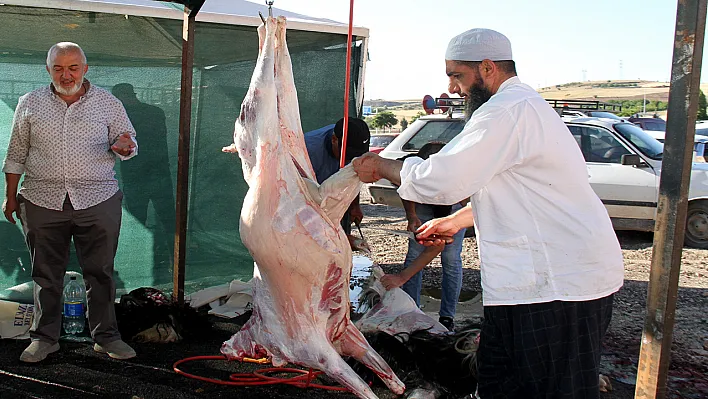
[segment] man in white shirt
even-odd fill
[[[599,398],[598,376],[601,342],[611,317],[613,295],[623,284],[623,257],[606,210],[589,185],[585,163],[579,147],[558,115],[537,92],[517,78],[510,43],[504,35],[488,29],[472,29],[450,40],[446,54],[446,71],[450,81],[450,91],[465,97],[467,122],[464,130],[438,153],[426,160],[411,158],[403,163],[368,154],[354,160],[353,165],[363,182],[371,182],[385,178],[399,185],[400,198],[423,203],[452,204],[470,196],[470,205],[448,217],[429,221],[418,230],[419,242],[429,245],[448,241],[461,228],[475,226],[479,245],[484,306],[484,319],[478,356],[479,368],[479,394],[481,398]]]
[[[48,52],[46,67],[52,82],[21,97],[15,111],[8,149],[3,169],[6,179],[6,198],[3,204],[3,214],[14,225],[16,216],[20,220],[32,258],[32,276],[34,281],[35,314],[30,334],[32,341],[19,358],[22,362],[36,363],[60,349],[58,342],[62,326],[62,288],[69,257],[69,245],[73,240],[86,285],[90,333],[95,342],[94,350],[117,359],[127,359],[136,356],[135,351],[121,340],[117,325],[114,306],[115,288],[113,273],[122,215],[121,206],[122,194],[119,190],[113,169],[116,157],[126,160],[138,154],[135,132],[120,101],[104,89],[92,85],[84,76],[88,69],[86,58],[82,49],[74,43],[64,42],[55,44]],[[25,177],[18,194],[18,184],[23,173]]]

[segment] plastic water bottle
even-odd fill
[[[71,335],[75,335],[80,333],[84,330],[85,322],[84,308],[85,290],[78,282],[75,277],[70,277],[70,280],[64,289],[64,308],[63,327],[66,333]]]

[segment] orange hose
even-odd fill
[[[340,164],[340,168],[345,167],[347,137],[348,133],[348,126],[349,108],[348,104],[349,100],[350,78],[351,72],[351,51],[353,38],[352,34],[353,24],[353,16],[354,0],[350,0],[350,9],[348,33],[346,63],[345,83],[344,104],[343,136],[340,144],[341,148]]]
[[[301,388],[315,388],[336,391],[350,391],[346,388],[313,383],[311,382],[323,373],[320,371],[314,371],[310,368],[308,371],[294,368],[267,368],[255,371],[252,373],[235,373],[230,375],[228,381],[210,378],[192,374],[181,370],[178,366],[189,361],[200,360],[228,360],[224,355],[218,356],[195,356],[179,360],[173,364],[173,370],[178,374],[198,380],[221,385],[236,386],[254,386],[284,384],[295,386]],[[260,364],[268,363],[268,359],[255,359],[245,358],[241,361]],[[298,376],[284,378],[282,377],[272,377],[267,374],[282,374],[284,373],[302,374]]]

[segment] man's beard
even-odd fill
[[[56,91],[60,94],[66,96],[71,96],[79,92],[81,89],[83,81],[83,77],[78,81],[75,84],[75,85],[69,88],[64,88],[66,87],[61,86],[60,82],[53,81],[53,84]]]
[[[464,112],[465,120],[468,121],[476,110],[485,103],[492,97],[493,93],[478,83],[475,83],[470,89],[465,101],[465,108]]]

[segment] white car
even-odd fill
[[[422,116],[412,123],[389,144],[379,155],[389,159],[399,159],[407,155],[417,153],[426,143],[437,142],[447,143],[461,132],[465,124],[462,115],[450,115],[439,115]],[[382,179],[368,186],[374,203],[377,203],[402,207],[401,201],[394,187],[388,180]]]
[[[708,121],[700,121],[696,123],[696,129],[695,134],[697,135],[708,136]]]
[[[561,117],[563,121],[568,121],[579,118],[590,117],[611,119],[619,121],[627,121],[626,119],[622,118],[611,112],[606,111],[578,110],[563,110]]]
[[[694,139],[694,155],[693,162],[708,162],[708,136],[704,135],[695,134]],[[664,143],[665,141],[665,132],[663,131],[643,130],[648,134],[659,142]],[[708,131],[704,132],[708,134]]]
[[[662,163],[663,144],[632,123],[602,118],[580,118],[565,122],[582,151],[586,161],[590,183],[593,189],[603,202],[617,230],[653,231],[657,210],[659,177]],[[465,122],[460,115],[452,118],[440,115],[420,118],[397,137],[380,155],[385,158],[396,159],[415,152],[427,142],[435,141],[448,142],[462,130]],[[708,163],[693,163],[690,187],[685,242],[689,246],[708,249]],[[368,186],[374,202],[401,207],[401,202],[393,185],[384,179]]]

